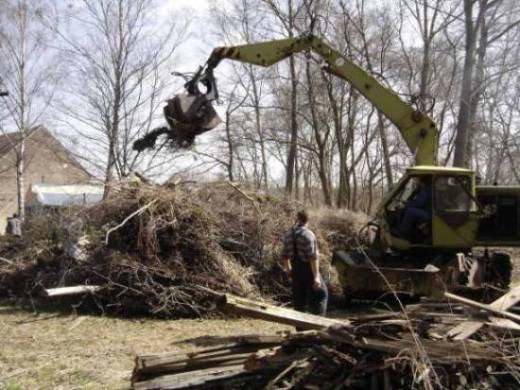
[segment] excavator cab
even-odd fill
[[[480,211],[475,200],[475,184],[474,173],[469,170],[458,168],[430,167],[412,167],[383,201],[377,215],[381,221],[380,232],[381,240],[384,248],[392,250],[422,250],[434,247],[449,250],[463,250],[471,247],[475,241]]]
[[[336,251],[332,259],[337,271],[347,299],[366,296],[373,298],[394,291],[412,296],[437,296],[453,286],[458,286],[469,270],[462,254],[469,253],[475,241],[481,212],[475,197],[475,173],[467,169],[430,166],[416,166],[408,169],[404,176],[382,201],[375,220],[377,231],[372,245],[364,251]]]

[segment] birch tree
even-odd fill
[[[59,31],[65,45],[65,55],[70,58],[75,77],[70,80],[69,101],[63,105],[63,112],[69,116],[69,124],[74,127],[82,139],[87,140],[92,147],[83,152],[85,158],[96,168],[103,171],[106,197],[111,190],[114,180],[126,176],[140,166],[151,170],[155,164],[132,150],[133,141],[151,129],[158,110],[163,104],[162,98],[170,78],[165,75],[165,67],[171,64],[175,51],[185,36],[186,24],[182,22],[159,22],[152,12],[157,10],[153,2],[146,0],[92,0],[83,0],[78,9],[71,10],[69,17],[74,31]]]
[[[25,195],[26,191],[24,176],[26,168],[26,140],[38,129],[38,125],[44,120],[55,95],[56,86],[60,77],[60,68],[56,53],[49,44],[52,38],[51,33],[45,26],[44,20],[48,17],[47,12],[49,5],[42,1],[12,0],[3,0],[2,5],[2,13],[0,13],[0,56],[2,61],[0,90],[7,90],[10,95],[0,98],[0,102],[4,107],[5,116],[0,129],[10,143],[15,156],[18,214],[21,219],[25,219]]]

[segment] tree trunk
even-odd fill
[[[473,154],[473,140],[477,134],[476,135],[477,129],[472,126],[471,125],[475,120],[480,99],[484,88],[485,68],[485,60],[488,43],[488,30],[485,18],[482,18],[480,25],[479,43],[476,52],[476,58],[475,73],[469,110],[470,114],[470,128],[472,129],[472,134],[468,138],[466,146],[466,157],[469,167]],[[485,7],[487,2],[485,2],[481,7]]]
[[[297,88],[296,67],[294,55],[290,55],[289,61],[291,84],[290,120],[290,134],[289,147],[287,159],[285,192],[289,195],[291,195],[293,190],[295,176],[297,152],[297,138],[298,134],[297,123]],[[288,10],[288,34],[289,38],[293,37],[294,18],[293,13],[293,4],[292,0],[287,0]]]
[[[17,154],[16,169],[17,176],[17,191],[18,213],[19,218],[23,222],[25,219],[25,183],[24,179],[25,161],[25,135],[23,131],[21,137],[20,146],[19,150]]]
[[[320,126],[315,99],[314,87],[314,83],[312,78],[309,59],[307,58],[305,71],[306,69],[308,99],[311,115],[311,123],[314,135],[315,143],[317,148],[318,162],[318,172],[321,184],[324,201],[327,206],[332,206],[332,201],[329,183],[329,179],[327,169],[327,149],[326,151],[327,143],[327,137],[323,137],[320,130],[322,126]]]
[[[465,53],[462,84],[460,98],[460,105],[456,128],[456,135],[454,157],[453,166],[464,167],[468,166],[469,161],[468,150],[468,145],[470,134],[470,128],[472,120],[470,107],[472,98],[473,86],[473,77],[475,65],[476,38],[477,32],[473,20],[473,12],[474,0],[464,0],[465,28]],[[479,19],[483,17],[483,11],[482,6],[479,10]]]
[[[254,102],[255,124],[255,128],[257,135],[259,139],[261,158],[261,169],[262,175],[259,183],[261,187],[262,181],[262,176],[266,191],[268,188],[268,172],[267,161],[264,138],[262,131],[262,126],[260,108],[260,99],[257,86],[257,82],[255,77],[251,65],[249,69],[250,78],[252,83],[253,98]]]
[[[387,181],[388,189],[391,189],[393,186],[393,174],[390,157],[390,153],[388,145],[388,141],[386,131],[384,124],[384,119],[382,114],[378,111],[378,127],[380,134],[382,147],[384,168],[385,168],[385,173]]]
[[[234,170],[234,149],[233,142],[231,136],[231,132],[230,123],[231,113],[228,111],[226,111],[225,127],[226,133],[226,138],[228,150],[228,155],[227,172],[228,180],[232,182],[234,181],[233,168]]]
[[[292,194],[296,164],[297,142],[297,136],[298,134],[296,112],[297,108],[297,85],[295,63],[293,56],[291,54],[290,61],[291,93],[290,120],[290,134],[289,147],[287,159],[287,166],[285,190],[288,195]]]
[[[111,192],[114,180],[113,178],[114,174],[115,158],[113,151],[115,147],[112,140],[109,140],[109,150],[106,170],[105,173],[104,192],[103,199],[107,198]]]

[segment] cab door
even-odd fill
[[[472,176],[459,174],[460,175],[436,175],[433,180],[433,216],[432,220],[433,238],[433,242],[434,246],[442,248],[458,248],[462,249],[472,247],[475,240],[478,226],[477,211],[477,206],[472,195]]]

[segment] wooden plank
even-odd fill
[[[399,312],[386,312],[384,313],[369,314],[361,315],[355,315],[351,317],[350,318],[351,322],[357,323],[361,323],[368,322],[384,320],[388,319],[392,319],[396,317],[401,317],[403,313]]]
[[[147,367],[157,366],[189,359],[196,359],[196,358],[228,354],[235,353],[242,351],[248,346],[250,351],[272,347],[281,343],[286,338],[282,336],[243,336],[241,337],[237,337],[235,342],[224,344],[209,348],[200,350],[194,352],[186,353],[171,352],[167,353],[150,355],[141,355],[136,357],[136,368],[141,369]]]
[[[103,289],[105,286],[89,285],[82,285],[78,286],[62,287],[47,289],[45,289],[45,293],[47,297],[66,296],[71,295],[75,295],[89,293],[94,293]]]
[[[504,318],[490,317],[488,322],[487,320],[486,325],[497,328],[504,329],[512,331],[516,331],[520,332],[520,325],[517,323],[508,319]]]
[[[498,310],[507,310],[514,306],[520,302],[520,285],[511,288],[510,291],[503,295],[489,305]]]
[[[154,379],[143,381],[137,381],[132,384],[134,390],[170,389],[177,389],[186,388],[192,386],[201,386],[209,382],[232,377],[246,372],[242,364],[225,367],[211,368],[194,372],[166,375]]]
[[[468,360],[478,362],[492,362],[497,363],[501,362],[502,355],[497,351],[493,351],[478,344],[449,341],[422,339],[418,339],[409,333],[405,334],[399,339],[383,339],[369,336],[360,338],[354,336],[347,330],[336,328],[330,328],[322,332],[323,338],[332,340],[337,343],[350,345],[363,350],[372,350],[394,355],[398,355],[405,351],[419,353],[422,349],[432,361],[439,362],[464,362]],[[422,348],[418,349],[418,342]]]
[[[473,307],[486,311],[493,313],[499,316],[504,317],[517,322],[520,322],[520,315],[515,314],[508,312],[504,310],[498,309],[490,305],[488,305],[466,298],[447,292],[443,294],[448,298],[467,305]]]
[[[447,336],[448,338],[452,338],[455,340],[463,340],[469,337],[480,329],[484,324],[479,321],[466,321],[458,325],[448,331]]]
[[[189,359],[182,361],[167,363],[160,365],[145,367],[134,373],[134,377],[138,379],[156,376],[165,373],[170,374],[195,371],[208,368],[219,367],[241,364],[245,363],[254,351],[248,351],[248,352],[211,357],[208,357],[196,359]]]
[[[252,317],[293,326],[303,329],[323,329],[334,325],[339,326],[350,326],[350,320],[337,320],[306,313],[299,312],[291,309],[279,307],[265,303],[251,300],[234,296],[230,294],[225,294],[225,308],[234,312]]]
[[[471,336],[484,326],[484,322],[480,321],[468,321],[458,325],[450,330],[447,334],[447,336],[456,340],[464,340]],[[504,311],[509,309],[520,301],[520,284],[510,289],[511,290],[490,304],[488,306],[496,310]],[[504,321],[496,321],[499,319],[490,319],[489,325],[515,330],[515,323]]]
[[[456,326],[448,331],[447,336],[456,340],[465,340],[471,336],[479,330],[485,325],[487,325],[496,328],[520,332],[520,325],[517,323],[506,318],[490,317],[487,322],[475,321],[467,321]]]

